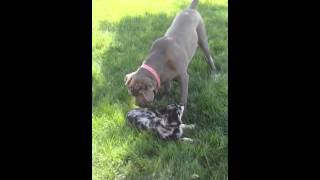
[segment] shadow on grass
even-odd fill
[[[170,178],[183,178],[190,177],[192,173],[197,173],[203,178],[217,177],[218,179],[225,178],[227,173],[227,145],[222,145],[214,142],[220,142],[218,135],[215,137],[213,131],[217,131],[221,130],[220,136],[226,135],[228,127],[227,124],[228,117],[227,112],[227,70],[228,66],[227,57],[227,8],[223,6],[214,6],[203,3],[199,5],[198,10],[204,19],[208,34],[211,51],[216,59],[216,63],[220,64],[222,77],[218,81],[214,81],[207,76],[207,65],[202,52],[199,48],[189,67],[188,71],[190,75],[188,105],[188,111],[184,116],[186,122],[196,123],[202,132],[192,134],[199,139],[204,139],[199,146],[174,143],[167,143],[159,141],[152,137],[141,135],[141,139],[137,139],[130,147],[131,151],[124,158],[123,170],[127,176],[146,178],[155,178],[155,176],[162,176]],[[97,86],[93,83],[94,94],[93,95],[93,109],[98,109],[105,102],[110,104],[117,103],[125,106],[121,107],[124,117],[126,112],[130,110],[133,98],[129,96],[123,81],[126,74],[136,70],[147,55],[153,41],[164,34],[174,18],[165,14],[145,14],[144,16],[128,17],[121,19],[119,23],[114,24],[107,22],[101,22],[99,30],[102,32],[107,31],[113,35],[113,40],[110,46],[103,54],[103,61],[101,65],[101,72],[103,73],[104,81],[101,86]],[[173,103],[178,96],[178,89],[176,85],[171,90],[171,95],[167,98],[163,99],[157,103],[162,105]],[[111,131],[116,135],[123,136],[119,129],[118,132]],[[153,175],[148,173],[156,170],[161,173]],[[179,156],[182,161],[171,161]],[[188,171],[188,168],[194,169],[195,172]],[[169,171],[162,172],[161,168]],[[181,10],[188,6],[184,5]],[[195,147],[199,151],[194,151]],[[166,151],[169,147],[170,151]]]

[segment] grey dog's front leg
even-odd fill
[[[180,103],[186,107],[187,104],[188,90],[189,75],[187,73],[183,73],[185,74],[180,75],[178,81],[179,79],[180,89]]]

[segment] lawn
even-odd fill
[[[217,63],[221,68],[220,76],[215,79],[207,75],[207,65],[202,52],[199,48],[189,67],[188,72],[190,76],[187,112],[182,119],[187,123],[196,123],[197,129],[188,133],[188,137],[196,139],[197,143],[166,142],[159,140],[147,133],[141,133],[126,124],[125,114],[134,107],[133,98],[129,96],[123,82],[125,74],[135,71],[146,56],[153,41],[163,35],[177,13],[188,6],[191,0],[103,0],[93,0],[92,57],[92,105],[93,109],[92,118],[92,135],[93,141],[92,148],[93,180],[131,179],[135,180],[146,179],[181,180],[194,179],[228,179],[228,79],[228,52],[227,43],[228,21],[227,0],[200,0],[198,10],[203,17],[207,28],[209,39],[209,45]],[[178,87],[175,83],[169,96],[156,102],[160,106],[178,101]]]

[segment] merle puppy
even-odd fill
[[[192,129],[196,126],[192,124],[189,125],[183,124],[181,119],[184,111],[184,106],[176,104],[171,104],[158,111],[153,111],[147,108],[137,108],[127,113],[127,120],[132,124],[139,129],[143,130],[147,130],[153,133],[160,138],[166,140],[171,140],[194,141],[191,139],[186,137],[182,137],[184,129]]]

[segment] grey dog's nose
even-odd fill
[[[146,102],[137,102],[137,100],[135,104],[140,107],[145,108],[149,107],[150,103]]]
[[[141,102],[135,101],[135,105],[139,106],[140,107],[145,107],[145,103]]]

